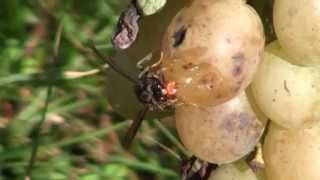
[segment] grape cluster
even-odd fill
[[[275,0],[273,13],[274,17],[274,27],[278,40],[268,45],[264,54],[264,60],[252,84],[252,90],[257,102],[262,110],[271,120],[271,124],[268,131],[263,148],[263,155],[265,162],[267,180],[320,180],[320,173],[319,169],[320,165],[320,121],[320,42],[320,27],[319,23],[320,15],[320,1],[316,0]]]
[[[320,155],[320,91],[320,26],[318,22],[320,18],[320,0],[274,0],[274,27],[278,40],[271,43],[264,50],[265,42],[263,26],[257,13],[243,0],[177,0],[168,2],[169,7],[178,7],[186,6],[179,11],[175,8],[167,10],[168,6],[163,9],[170,16],[156,15],[150,18],[149,25],[145,33],[142,22],[142,39],[138,40],[134,46],[126,51],[125,55],[130,57],[129,63],[135,63],[132,59],[138,60],[153,49],[161,49],[162,55],[159,68],[163,74],[163,78],[168,82],[174,82],[176,90],[175,117],[177,131],[183,145],[201,160],[220,165],[218,169],[212,173],[210,179],[214,180],[218,179],[255,180],[259,177],[251,171],[243,160],[252,151],[259,141],[263,143],[262,149],[265,166],[264,176],[269,180],[320,180],[320,161],[317,160]],[[112,95],[117,88],[110,88],[109,99],[116,104],[115,109],[126,115],[138,111],[131,107],[139,107],[133,97],[127,98]],[[123,91],[123,87],[119,83],[115,74],[108,77],[112,85]],[[159,30],[159,25],[154,22],[166,22],[161,25],[161,32],[155,33],[163,35],[149,38],[149,32]],[[267,123],[267,119],[271,120],[265,138],[261,140]],[[151,20],[158,17],[161,21]],[[124,89],[130,91],[130,87]]]

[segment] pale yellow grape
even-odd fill
[[[167,30],[163,39],[161,49],[165,55],[162,61],[165,79],[168,81],[175,81],[177,84],[177,94],[178,100],[185,103],[206,106],[216,105],[227,101],[236,96],[246,88],[251,81],[254,74],[260,61],[264,46],[264,36],[262,24],[256,12],[242,1],[238,0],[197,0],[192,2],[178,13],[172,21]]]
[[[289,59],[282,51],[278,43],[275,42],[268,46],[264,55],[264,61],[261,65],[252,83],[252,91],[257,103],[261,109],[271,120],[280,125],[287,128],[294,128],[299,126],[305,122],[320,119],[320,67],[305,67],[293,65],[286,61]]]
[[[176,127],[180,138],[185,147],[193,153],[196,157],[209,162],[217,164],[222,164],[235,161],[241,158],[253,150],[261,135],[264,129],[265,121],[257,119],[256,115],[251,106],[245,93],[243,92],[238,96],[220,105],[215,106],[203,107],[192,105],[180,105],[176,106]]]
[[[275,0],[274,3],[273,15],[274,17],[274,27],[278,38],[281,45],[287,53],[291,58],[286,60],[296,64],[303,65],[320,65],[320,0]]]
[[[291,130],[284,129],[272,123],[268,132],[265,139],[265,143],[263,149],[264,158],[265,162],[267,180],[320,180],[320,173],[319,169],[320,165],[320,121],[305,124],[297,129],[289,129]]]
[[[212,172],[209,178],[209,180],[258,180],[254,173],[253,172],[250,168],[244,161],[240,161],[240,162],[229,164],[222,165],[217,169]]]

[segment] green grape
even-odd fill
[[[320,67],[305,67],[293,65],[286,61],[290,58],[284,53],[278,43],[274,42],[267,47],[264,56],[264,61],[259,68],[252,84],[252,91],[257,103],[263,112],[274,122],[286,128],[295,128],[301,126],[302,123],[320,119]]]
[[[236,96],[244,90],[250,83],[260,61],[264,46],[264,36],[262,24],[256,12],[242,1],[238,0],[227,0],[223,1],[205,0],[196,0],[180,11],[174,18],[169,26],[162,42],[162,51],[164,55],[162,62],[163,71],[166,80],[177,82],[177,94],[178,100],[185,103],[206,106],[218,105]]]
[[[212,172],[209,178],[209,180],[258,180],[254,173],[253,172],[247,164],[243,161],[240,161],[236,163],[222,165],[217,169]]]
[[[268,180],[320,180],[320,173],[319,169],[320,165],[320,122],[311,122],[305,124],[301,126],[297,129],[285,129],[280,127],[275,124],[271,123],[270,127],[265,139],[265,143],[263,147],[263,152],[265,163],[266,172],[266,176]]]
[[[320,65],[320,1],[318,0],[275,0],[273,13],[274,19],[274,28],[280,43],[284,50],[291,58],[287,60],[295,64],[302,65]]]
[[[263,132],[266,120],[264,119],[258,120],[254,111],[251,106],[245,93],[243,92],[238,96],[220,105],[204,107],[200,106],[183,104],[176,106],[176,127],[180,138],[182,142],[196,157],[209,162],[217,164],[222,164],[232,162],[240,159],[254,149],[255,145],[259,141],[260,137]]]
[[[140,9],[145,16],[152,15],[156,13],[162,9],[165,5],[166,4],[166,0],[137,0],[137,4]]]

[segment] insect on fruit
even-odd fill
[[[165,80],[161,70],[159,67],[162,59],[162,52],[159,62],[154,64],[150,66],[143,66],[144,63],[151,60],[152,54],[148,55],[147,57],[142,59],[137,65],[141,72],[137,78],[132,77],[118,67],[111,58],[106,58],[103,54],[99,52],[95,45],[91,44],[90,47],[97,57],[104,61],[114,70],[123,76],[128,80],[134,84],[134,91],[138,99],[144,106],[142,110],[138,114],[134,120],[127,133],[125,137],[123,145],[127,148],[130,145],[138,130],[144,117],[149,110],[153,111],[158,110],[164,110],[171,107],[175,104],[176,100],[176,93],[175,82],[171,81],[168,82]]]
[[[168,26],[167,30],[163,37],[161,49],[164,54],[162,65],[164,77],[177,83],[177,97],[179,101],[185,104],[192,104],[205,107],[218,105],[226,102],[237,96],[248,87],[261,61],[265,42],[263,26],[259,17],[253,9],[243,1],[237,0],[197,0],[191,2],[177,13]]]

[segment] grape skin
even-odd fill
[[[296,128],[305,122],[312,121],[320,119],[320,67],[305,67],[293,65],[286,61],[290,58],[285,54],[284,54],[282,49],[276,41],[267,47],[264,56],[264,61],[259,68],[252,84],[252,91],[257,103],[263,112],[274,122],[286,128]]]
[[[217,105],[227,101],[236,96],[247,87],[250,83],[260,61],[264,46],[264,36],[262,23],[254,10],[239,0],[214,1],[204,0],[198,0],[193,2],[178,13],[170,24],[162,42],[162,49],[164,56],[162,63],[165,79],[177,82],[177,92],[178,100],[185,103],[206,106]]]
[[[280,127],[273,123],[271,123],[268,133],[265,139],[265,143],[263,147],[263,153],[265,162],[266,170],[266,175],[268,180],[320,180],[320,173],[319,169],[320,165],[320,122],[313,122],[311,123],[307,123],[301,126],[297,129],[290,129],[288,130]]]
[[[243,161],[238,161],[240,162],[229,164],[219,166],[219,168],[212,172],[209,178],[209,180],[258,180],[256,176],[247,164]]]
[[[299,65],[310,65],[308,66],[320,65],[320,1],[318,0],[275,0],[274,3],[273,15],[274,19],[274,26],[279,42],[283,48],[286,53],[290,56],[290,59],[286,59],[290,62]]]
[[[265,119],[258,120],[251,106],[245,93],[242,94],[221,105],[206,107],[201,107],[193,105],[181,105],[176,107],[176,127],[180,138],[186,148],[190,150],[193,154],[201,159],[212,163],[219,164],[229,163],[238,160],[253,150],[261,135],[264,129]]]

